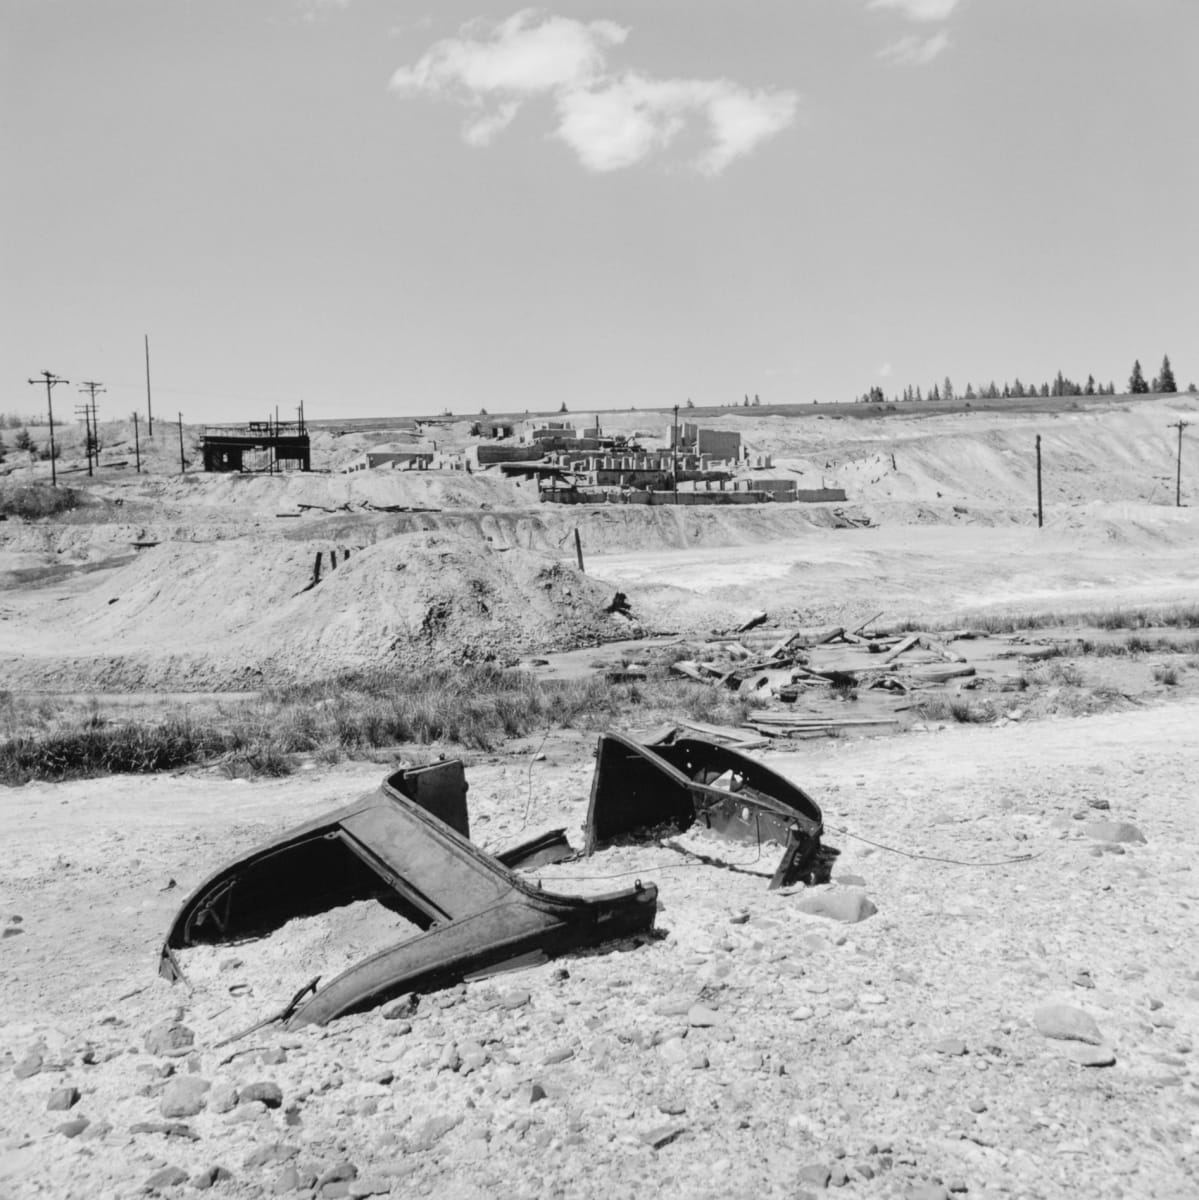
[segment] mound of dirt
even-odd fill
[[[638,634],[641,627],[627,618],[606,613],[613,589],[541,555],[433,532],[396,536],[366,547],[332,543],[242,539],[225,542],[168,544],[152,549],[36,618],[2,648],[13,657],[1,666],[14,679],[36,675],[39,687],[218,689],[284,679],[311,679],[366,666],[496,661],[505,664],[531,653],[574,648]]]

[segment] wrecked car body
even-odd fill
[[[323,817],[300,825],[223,868],[198,887],[179,910],[162,947],[159,974],[172,981],[184,977],[175,951],[202,945],[226,944],[266,936],[292,920],[365,900],[375,900],[417,926],[420,933],[391,944],[347,969],[321,988],[314,979],[276,1018],[289,1030],[366,1010],[403,994],[433,990],[652,930],[657,910],[657,886],[638,882],[631,888],[590,898],[553,894],[513,873],[574,856],[563,829],[551,830],[496,856],[470,842],[465,775],[459,759],[394,772],[377,790]],[[836,850],[822,845],[822,811],[801,788],[729,746],[672,731],[647,746],[619,733],[600,736],[586,826],[585,855],[608,842],[653,836],[665,826],[683,830],[697,824],[735,842],[779,844],[784,850],[769,887],[827,882]]]
[[[618,734],[600,735],[586,827],[585,853],[591,854],[599,845],[667,824],[684,830],[698,823],[725,838],[752,843],[773,842],[785,849],[769,885],[773,889],[797,883],[827,882],[835,850],[822,846],[822,811],[800,787],[736,750],[704,739],[671,735],[648,746]]]
[[[496,857],[470,843],[463,765],[457,760],[394,773],[374,792],[326,816],[297,827],[222,869],[198,887],[176,915],[161,952],[160,974],[173,981],[183,976],[174,951],[202,944],[221,944],[264,936],[291,920],[362,900],[378,900],[423,931],[357,963],[306,998],[298,996],[283,1018],[287,1029],[316,1024],[376,1006],[399,995],[454,985],[468,977],[651,930],[656,915],[657,889],[651,883],[592,898],[551,894],[514,874],[512,868],[557,860],[570,851],[559,829]]]

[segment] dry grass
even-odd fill
[[[711,723],[740,724],[763,700],[672,677],[656,668],[645,681],[608,685],[601,676],[565,681],[543,681],[525,672],[470,666],[457,672],[384,670],[346,674],[317,683],[275,687],[256,700],[194,712],[182,704],[153,718],[105,715],[97,704],[55,699],[22,700],[0,691],[0,784],[19,785],[32,780],[56,781],[121,772],[135,773],[214,765],[256,774],[279,775],[291,772],[297,756],[310,755],[327,762],[407,745],[442,744],[487,751],[510,739],[556,728],[596,730],[644,727],[683,717]]]

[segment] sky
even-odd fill
[[[910,385],[1094,376],[1122,390],[1136,357],[1150,377],[1168,353],[1180,386],[1199,378],[1198,0],[564,0],[549,7],[460,0],[0,0],[0,413],[44,410],[44,393],[26,382],[44,369],[69,379],[55,403],[70,408],[78,381],[101,381],[100,417],[146,409],[144,337],[149,336],[154,413],[200,423],[290,416],[302,401],[308,418],[639,407],[736,403],[747,393],[771,404],[847,401],[877,385],[890,395]]]

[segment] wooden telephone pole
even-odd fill
[[[96,415],[95,397],[97,392],[103,393],[107,390],[99,383],[94,381],[84,381],[77,390],[89,392],[90,400],[82,405],[84,418],[88,468],[89,477],[93,475],[93,457],[98,468],[98,426]]]
[[[1187,427],[1189,423],[1181,419],[1169,427],[1178,429],[1178,440],[1176,474],[1176,507],[1181,507],[1181,473],[1182,439],[1183,430]]]
[[[56,488],[56,450],[54,436],[54,425],[52,403],[52,388],[56,385],[62,383],[69,383],[69,380],[55,376],[51,372],[43,370],[40,374],[43,376],[47,394],[49,424],[50,454],[52,482],[52,486]],[[44,382],[38,379],[28,379],[29,384],[36,385]]]

